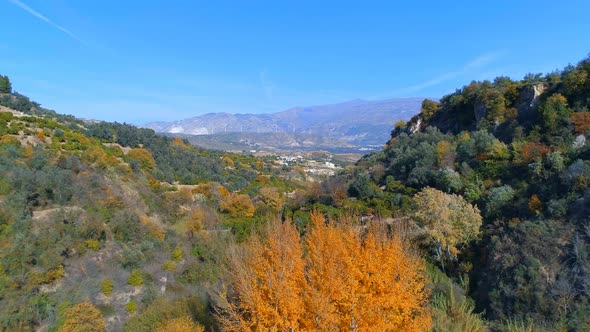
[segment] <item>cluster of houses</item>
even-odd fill
[[[311,159],[307,159],[301,155],[283,155],[281,156],[277,156],[276,163],[280,165],[287,166],[299,166],[303,168],[306,174],[313,175],[320,175],[331,176],[335,174],[335,172],[342,168],[335,165],[335,164],[329,161],[318,161]]]

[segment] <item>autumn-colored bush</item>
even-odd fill
[[[50,282],[61,279],[65,274],[65,270],[63,265],[61,264],[57,264],[56,266],[49,270],[46,274],[47,281]]]
[[[244,194],[234,194],[227,197],[221,201],[220,206],[221,211],[227,213],[233,217],[253,217],[255,209],[253,204],[249,196]]]
[[[264,205],[266,207],[274,211],[279,211],[283,206],[285,202],[285,197],[277,189],[270,187],[261,188],[258,195],[260,200]]]
[[[455,157],[454,147],[452,143],[448,141],[440,141],[436,146],[437,157],[437,161],[439,165],[447,167],[452,167],[454,163]]]
[[[128,152],[127,156],[130,160],[138,162],[141,168],[147,171],[151,171],[155,166],[155,161],[150,151],[144,148],[134,148]]]
[[[120,208],[124,206],[124,203],[121,197],[120,197],[114,193],[111,187],[107,187],[105,191],[105,197],[100,199],[100,204],[105,207],[111,209]]]
[[[219,194],[223,197],[227,197],[231,194],[230,193],[227,189],[222,186],[220,186],[217,190]]]
[[[551,152],[551,149],[547,146],[541,143],[531,142],[515,142],[513,144],[514,154],[515,152],[514,161],[517,163],[529,164],[537,158],[543,158],[547,154]]]
[[[182,247],[178,246],[173,251],[171,255],[171,258],[172,260],[177,262],[182,261],[182,260],[184,257],[184,253]]]
[[[585,133],[590,131],[590,112],[577,112],[572,114],[570,118],[571,118],[572,124],[573,122],[575,132],[579,134],[585,134]]]
[[[204,184],[199,184],[196,188],[192,189],[192,193],[195,194],[200,194],[208,198],[211,198],[212,193],[211,192],[211,185],[207,183],[202,183]]]
[[[59,332],[102,332],[106,331],[106,325],[101,313],[91,302],[83,302],[72,307],[66,310],[64,316],[64,324],[59,328]]]
[[[2,135],[4,136],[0,137],[0,146],[3,145],[11,145],[19,147],[21,146],[20,142],[16,137],[9,135]]]
[[[531,195],[528,206],[531,213],[537,214],[541,212],[543,208],[543,203],[536,194],[532,196]]]
[[[83,156],[85,160],[89,162],[90,163],[95,163],[98,167],[103,169],[108,168],[109,164],[107,160],[108,156],[104,150],[99,146],[94,145],[90,147],[85,151]]]
[[[205,212],[200,208],[191,212],[190,217],[186,225],[186,232],[191,239],[193,237],[203,229],[205,220]]]
[[[88,248],[93,250],[96,251],[100,250],[100,243],[98,240],[94,239],[87,239],[85,243]]]
[[[162,266],[162,269],[166,271],[172,271],[176,269],[176,265],[173,261],[169,260],[166,260]]]
[[[149,232],[150,235],[155,239],[161,241],[165,239],[165,230],[163,229],[157,224],[149,217],[143,214],[139,216],[139,220],[146,228]]]
[[[394,128],[398,129],[405,128],[406,126],[406,122],[404,120],[400,120],[398,121],[394,124]]]
[[[176,146],[184,148],[186,147],[186,145],[182,139],[178,137],[177,137],[173,139],[171,143],[172,146]]]
[[[432,118],[440,108],[440,104],[435,101],[429,100],[430,99],[425,99],[422,103],[421,110],[421,114],[424,120],[426,121]]]
[[[156,191],[160,190],[161,189],[161,185],[159,181],[155,178],[153,177],[149,177],[148,180],[148,184],[151,190]]]

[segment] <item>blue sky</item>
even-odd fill
[[[529,72],[548,72],[578,61],[590,53],[590,1],[381,1],[218,1],[172,0],[168,1],[0,0],[0,73],[10,76],[16,90],[57,111],[83,117],[134,123],[185,118],[209,112],[254,113],[281,111],[290,107],[339,102],[357,98],[372,99],[419,96],[439,97],[475,79],[480,80],[502,75],[518,78]]]

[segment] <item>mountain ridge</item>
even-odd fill
[[[317,141],[333,140],[335,144],[334,148],[344,145],[360,149],[364,149],[377,145],[387,140],[396,121],[409,119],[419,111],[423,97],[411,97],[409,98],[397,98],[373,101],[360,99],[354,99],[340,103],[320,105],[293,107],[283,111],[272,113],[255,114],[249,113],[209,113],[181,120],[168,122],[163,121],[146,123],[144,127],[152,129],[156,132],[177,135],[215,135],[223,133],[289,133],[294,135],[303,134],[317,137]],[[285,146],[285,142],[277,141],[272,147],[278,148]]]

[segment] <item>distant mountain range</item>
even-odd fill
[[[153,129],[157,132],[181,136],[188,136],[193,143],[207,148],[229,149],[234,146],[236,150],[250,149],[279,150],[316,149],[361,152],[378,148],[389,138],[394,123],[399,120],[407,120],[419,112],[421,103],[424,98],[399,98],[375,101],[370,101],[357,99],[342,103],[304,107],[296,107],[281,112],[266,114],[244,114],[210,113],[183,120],[171,122],[154,122],[145,124],[144,127]],[[196,135],[205,137],[191,137]]]

